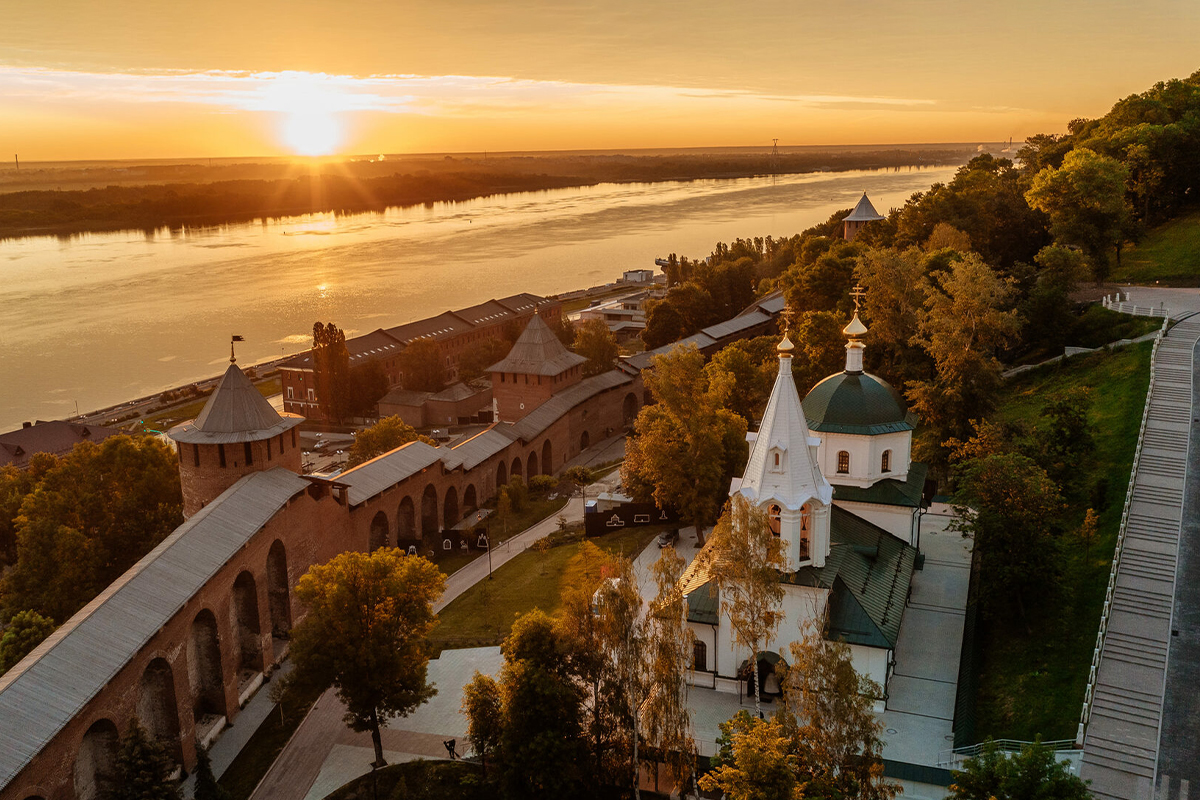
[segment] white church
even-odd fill
[[[792,344],[785,335],[778,347],[779,371],[758,431],[747,434],[751,450],[743,477],[733,479],[729,494],[738,493],[767,512],[774,532],[784,540],[788,563],[779,576],[785,590],[782,621],[774,638],[756,654],[765,699],[780,691],[774,669],[803,629],[816,622],[827,639],[845,642],[851,651],[855,668],[885,689],[875,708],[885,710],[888,684],[895,666],[894,653],[918,556],[918,540],[926,466],[911,461],[911,440],[915,421],[898,392],[885,381],[863,371],[863,336],[867,330],[857,315],[857,291],[854,317],[843,332],[849,337],[845,370],[822,381],[801,401],[792,376]],[[690,627],[695,635],[693,684],[741,694],[754,691],[750,651],[737,645],[717,587],[707,573],[708,560],[702,550],[682,577]]]

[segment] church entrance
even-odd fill
[[[759,697],[761,702],[770,702],[783,694],[779,677],[782,670],[779,665],[786,669],[786,663],[778,653],[767,651],[761,651],[756,655],[759,679],[762,684],[762,691]],[[742,664],[739,670],[739,676],[744,684],[746,698],[753,698],[756,693],[754,669],[750,661],[746,660]]]

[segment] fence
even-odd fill
[[[1107,295],[1102,300],[1103,307],[1117,312],[1140,316],[1161,317],[1169,317],[1169,311],[1162,302],[1156,307],[1152,305],[1140,306],[1134,303],[1129,302],[1130,298],[1129,294],[1125,292],[1125,299],[1121,300],[1122,294],[1118,291],[1115,296]]]
[[[1098,670],[1103,651],[1117,577],[1122,555],[1133,492],[1138,470],[1155,381],[1155,363],[1157,352],[1168,326],[1168,322],[1166,318],[1156,338],[1151,354],[1149,382],[1125,499],[1110,571],[1110,575],[1085,692],[1084,701],[1075,742],[1076,747],[1083,747],[1087,726],[1089,722]]]

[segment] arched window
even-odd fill
[[[886,450],[882,453],[881,466],[881,472],[887,473],[891,471],[891,450]]]
[[[800,528],[800,540],[799,557],[801,560],[810,558],[809,549],[809,545],[811,525],[811,505],[806,503],[801,507]]]
[[[838,451],[837,458],[837,474],[848,474],[850,466],[850,454],[846,451]]]
[[[697,640],[693,642],[693,669],[699,671],[707,671],[707,647],[705,642]]]
[[[781,508],[777,505],[772,504],[769,508],[768,513],[769,525],[772,532],[775,536],[781,535]]]

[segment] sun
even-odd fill
[[[320,111],[299,111],[286,114],[282,123],[282,136],[285,144],[298,155],[309,156],[323,156],[335,153],[343,138],[342,125],[334,113]]]

